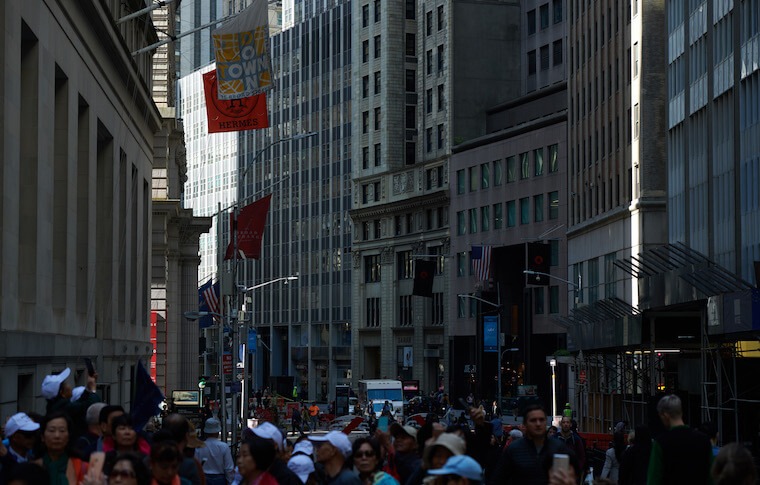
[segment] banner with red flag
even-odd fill
[[[211,71],[203,75],[204,87],[209,133],[229,132],[259,129],[269,127],[265,93],[239,99],[219,100],[217,90],[217,71]]]
[[[242,258],[260,259],[261,249],[264,229],[270,205],[272,195],[270,194],[244,207],[240,212],[238,216],[238,230],[237,234],[238,240],[238,251]],[[233,241],[227,247],[224,259],[232,259],[234,255]],[[234,234],[234,224],[233,215],[231,215],[231,234]]]

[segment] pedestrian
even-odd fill
[[[76,456],[70,444],[71,419],[64,411],[58,411],[47,416],[41,427],[42,431],[42,448],[40,456],[35,462],[47,470],[50,475],[50,484],[55,485],[61,485],[81,482],[87,469],[81,457]]]
[[[356,440],[353,444],[352,450],[353,462],[355,467],[359,474],[359,477],[363,485],[399,485],[399,482],[391,475],[381,470],[383,464],[381,456],[381,448],[377,440],[363,437]]]
[[[275,448],[275,457],[268,469],[268,471],[280,485],[300,485],[300,480],[287,466],[287,459],[284,458],[287,452],[283,435],[280,429],[270,422],[262,422],[257,427],[250,430],[252,434],[264,439],[270,440],[273,444]]]
[[[100,431],[100,437],[96,444],[96,451],[104,451],[104,448],[113,447],[112,426],[112,420],[116,417],[125,414],[124,409],[118,405],[107,405],[102,407],[98,416],[98,419]]]
[[[206,446],[202,448],[195,449],[195,459],[201,462],[203,472],[206,478],[207,485],[227,485],[231,483],[234,477],[234,465],[229,446],[225,443],[219,440],[221,429],[221,422],[216,418],[211,417],[204,422],[203,432],[206,438],[205,442]]]
[[[290,470],[298,476],[303,485],[317,485],[317,481],[314,462],[310,456],[303,454],[294,454],[289,460],[287,465]]]
[[[389,435],[378,430],[376,434],[380,443],[385,449],[388,456],[388,461],[393,463],[400,483],[406,483],[409,478],[420,468],[421,462],[421,458],[417,436],[417,429],[409,425],[402,426],[397,423],[393,423],[390,428],[390,435],[393,439],[392,446],[388,437]]]
[[[536,484],[546,485],[549,481],[549,471],[554,454],[558,453],[571,455],[571,462],[577,464],[574,453],[565,446],[563,442],[557,439],[548,439],[546,433],[546,412],[542,406],[535,404],[531,404],[524,409],[524,420],[525,430],[524,437],[513,442],[510,446],[505,448],[493,472],[490,483],[494,485],[500,485],[508,482],[531,485]],[[577,476],[580,470],[575,470]]]
[[[167,438],[166,440],[156,441],[152,444],[149,461],[152,479],[154,484],[159,485],[188,485],[193,482],[179,475],[180,467],[184,457],[180,451],[178,443]],[[164,431],[160,431],[156,434],[157,438]]]
[[[179,476],[190,481],[194,485],[201,485],[202,468],[192,455],[189,456],[185,455],[185,449],[188,445],[188,437],[190,430],[190,423],[184,416],[174,413],[167,416],[163,421],[162,429],[153,436],[153,446],[162,441],[171,441],[177,448],[180,458],[179,470],[178,472]]]
[[[578,462],[581,472],[585,472],[586,468],[585,446],[581,438],[573,429],[572,419],[567,416],[561,417],[559,433],[556,434],[554,438],[565,444],[567,448],[573,451]]]
[[[666,431],[660,434],[653,442],[650,456],[647,484],[654,485],[677,483],[688,483],[692,485],[707,484],[710,480],[710,467],[712,460],[712,447],[708,437],[700,432],[691,429],[683,422],[681,400],[677,395],[671,394],[661,398],[657,405],[657,412]]]
[[[745,447],[738,443],[731,443],[721,448],[713,464],[711,472],[714,485],[752,485],[756,483],[757,477],[757,472],[752,455]]]
[[[313,432],[318,429],[318,422],[320,410],[315,401],[314,401],[310,407],[308,408],[311,425],[311,431]]]
[[[649,430],[646,426],[639,425],[628,436],[629,445],[625,450],[620,460],[619,483],[622,485],[646,485],[647,481],[647,474],[649,463],[652,442]]]
[[[150,485],[151,481],[150,472],[146,466],[144,457],[130,453],[125,453],[118,456],[116,461],[106,474],[108,477],[108,485]]]
[[[5,424],[5,436],[9,443],[7,449],[7,453],[0,453],[0,484],[5,484],[14,468],[19,464],[27,463],[32,457],[32,450],[35,444],[38,434],[40,425],[36,423],[26,414],[22,412],[12,415]]]
[[[612,446],[605,452],[605,460],[600,477],[608,479],[614,483],[618,483],[619,479],[620,461],[624,452],[626,447],[625,442],[625,436],[623,430],[618,430],[613,435],[613,439]]]
[[[46,415],[59,411],[67,413],[72,421],[71,437],[72,443],[86,430],[86,411],[90,405],[101,401],[96,393],[97,383],[97,374],[87,377],[87,388],[82,390],[77,399],[72,400],[73,390],[67,381],[71,371],[68,367],[58,374],[48,375],[44,378],[41,388],[42,395],[47,400],[46,407]]]
[[[291,432],[295,435],[296,431],[301,435],[305,434],[302,428],[302,419],[301,414],[297,406],[294,406],[291,411]]]
[[[325,435],[319,436],[311,434],[310,439],[316,447],[316,461],[324,467],[325,479],[324,485],[361,485],[358,475],[352,471],[347,466],[347,460],[352,452],[352,448],[351,443],[347,435],[339,431],[331,431]]]

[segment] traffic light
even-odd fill
[[[202,376],[199,378],[198,387],[201,391],[202,390],[206,387],[206,376]]]
[[[532,242],[527,244],[527,251],[528,255],[527,270],[542,274],[527,274],[527,284],[536,285],[550,285],[550,278],[546,275],[550,273],[550,245],[544,243]]]

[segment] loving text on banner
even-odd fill
[[[265,0],[255,0],[251,5],[225,24],[212,32],[217,68],[218,96],[220,100],[239,99],[266,92],[272,87],[272,71],[269,41],[268,4]]]
[[[217,93],[217,74],[215,70],[203,74],[207,116],[208,133],[228,132],[260,129],[269,127],[268,116],[265,93],[239,99],[219,100]]]
[[[260,259],[264,229],[270,205],[272,195],[270,194],[244,207],[240,212],[238,219],[238,250],[240,255],[244,258]],[[233,258],[234,253],[232,241],[228,246],[225,255],[225,260]],[[234,226],[230,229],[234,234]],[[230,222],[234,225],[234,220]]]

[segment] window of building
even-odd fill
[[[634,125],[634,133],[633,135],[635,139],[638,139],[640,135],[640,107],[638,103],[634,105],[633,117],[634,117],[633,121]]]
[[[439,112],[443,110],[445,106],[445,99],[444,86],[445,85],[441,84],[437,86],[437,109]]]
[[[444,125],[440,123],[437,127],[437,148],[439,149],[443,149],[444,147],[444,137],[445,139]]]
[[[563,60],[563,43],[562,39],[553,42],[553,66],[557,66],[562,64]]]
[[[555,267],[559,265],[559,239],[553,239],[549,241],[550,251],[550,255],[549,262],[550,266]]]
[[[478,190],[478,178],[476,174],[476,168],[474,167],[469,167],[468,169],[468,173],[470,184],[469,191],[472,192]]]
[[[599,299],[599,270],[598,266],[599,258],[593,258],[588,261],[587,288],[588,286],[588,303],[591,304]]]
[[[367,169],[369,166],[369,147],[367,146],[363,146],[362,149],[362,165],[363,169]]]
[[[364,241],[366,241],[370,240],[370,223],[368,222],[362,222],[362,236]]]
[[[410,279],[414,278],[414,261],[412,257],[412,253],[411,249],[406,251],[401,251],[397,253],[397,261],[398,279]]]
[[[382,161],[381,156],[381,145],[378,143],[374,145],[374,157],[375,167],[380,166]]]
[[[560,23],[563,19],[562,4],[564,0],[553,0],[552,4],[553,8],[553,23],[556,24]]]
[[[375,95],[380,94],[381,90],[381,72],[377,70],[374,74],[374,93]]]
[[[457,211],[457,235],[465,235],[467,232],[465,211]]]
[[[369,76],[363,76],[362,79],[362,96],[363,98],[367,98],[369,94]]]
[[[527,34],[532,35],[536,33],[536,10],[534,9],[527,12]]]
[[[430,88],[426,90],[425,102],[425,110],[427,114],[428,114],[432,113],[433,95],[433,93],[432,88]]]
[[[526,179],[530,177],[530,172],[529,153],[525,152],[520,154],[521,172],[521,179]]]
[[[549,3],[540,6],[540,27],[542,30],[548,28],[549,24]]]
[[[407,234],[411,234],[415,232],[414,221],[414,215],[413,213],[409,213],[407,214],[406,215],[406,232]]]
[[[381,52],[381,37],[382,36],[378,35],[374,37],[374,58],[376,59],[380,58]]]
[[[558,163],[558,144],[553,144],[548,147],[549,151],[549,158],[548,162],[549,166],[549,172],[554,173],[559,170]]]
[[[559,286],[554,285],[549,287],[549,314],[555,314],[559,313]]]
[[[405,142],[405,150],[406,162],[405,160],[406,165],[413,165],[416,160],[416,143],[412,141]]]
[[[444,302],[443,293],[433,293],[433,296],[431,304],[432,307],[431,312],[431,325],[439,326],[444,324]]]
[[[639,73],[639,65],[640,55],[639,44],[637,41],[633,46],[633,74],[634,78],[638,77]]]
[[[374,233],[375,239],[379,239],[382,237],[381,226],[381,219],[377,219],[373,221],[374,229]],[[376,196],[376,201],[377,199],[377,195]],[[376,192],[376,194],[380,193]]]
[[[494,186],[501,186],[503,183],[503,160],[499,159],[493,161],[493,178]]]
[[[381,0],[374,0],[374,22],[379,22],[381,19]]]
[[[414,33],[406,33],[406,55],[412,57],[416,56],[416,37]]]
[[[541,148],[534,150],[534,175],[539,176],[543,175],[544,171],[544,149],[542,146]]]
[[[437,27],[439,31],[444,29],[444,9],[443,5],[439,5],[437,8]]]
[[[530,224],[530,199],[527,197],[519,199],[520,205],[520,225]]]
[[[367,327],[375,328],[380,327],[380,314],[381,316],[380,307],[380,298],[366,298],[366,321]]]
[[[469,234],[473,234],[478,232],[478,208],[470,208],[469,211]]]
[[[369,127],[369,111],[364,111],[362,114],[362,133],[364,134],[368,133]]]
[[[467,252],[458,252],[456,256],[457,264],[457,277],[461,277],[465,276],[466,272],[467,262]]]
[[[433,137],[432,128],[426,128],[425,133],[426,152],[430,153],[432,150],[433,146],[432,135]]]
[[[405,18],[408,20],[414,20],[416,17],[416,1],[414,0],[406,0],[406,5]]]
[[[457,194],[460,195],[465,193],[465,173],[464,169],[459,169],[461,170],[457,170]]]
[[[536,50],[532,50],[527,53],[528,75],[532,75],[536,73]]]
[[[509,156],[506,161],[507,169],[507,183],[514,182],[517,180],[517,161],[516,156]]]
[[[362,27],[364,28],[368,27],[369,21],[369,5],[367,4],[362,6]]]
[[[534,222],[543,222],[544,218],[544,194],[539,194],[534,196]]]
[[[403,234],[402,231],[403,227],[402,218],[400,215],[396,215],[395,217],[394,215],[394,234],[395,236],[399,236]]]
[[[438,62],[437,68],[439,72],[444,70],[444,46],[440,44],[437,48]]]
[[[379,130],[381,125],[381,109],[380,107],[376,107],[375,109],[374,107],[374,130]]]
[[[549,57],[549,44],[545,45],[540,48],[541,66],[541,70],[548,70],[550,62]]]
[[[506,215],[507,223],[507,228],[516,226],[516,200],[511,200],[506,202],[506,207],[507,217]]]
[[[443,185],[443,166],[439,166],[426,170],[426,186],[427,190],[431,190],[437,188],[441,188]]]
[[[605,254],[604,258],[605,284],[605,298],[613,298],[617,296],[616,287],[616,268],[614,264],[616,260],[616,252]]]
[[[499,203],[493,205],[493,226],[495,230],[503,229],[503,205],[500,201]]]
[[[427,75],[431,75],[433,70],[433,53],[432,49],[431,49],[426,52],[426,73]]]
[[[483,206],[479,209],[481,209],[481,215],[480,226],[482,232],[486,232],[490,230],[490,206]]]
[[[544,298],[544,287],[534,287],[533,290],[534,314],[540,315],[545,313],[545,309],[544,307],[545,303]]]
[[[553,191],[548,193],[548,215],[550,220],[558,219],[559,213],[559,200],[558,191]]]
[[[411,69],[406,69],[406,92],[416,92],[416,71]]]
[[[431,11],[427,11],[425,19],[426,19],[425,24],[426,31],[426,35],[430,36],[432,34],[433,12]]]
[[[481,179],[481,189],[488,189],[490,186],[490,168],[488,162],[480,165]]]
[[[399,297],[399,325],[404,327],[413,325],[413,310],[412,295],[403,295]]]
[[[365,256],[364,259],[365,283],[377,282],[381,281],[380,255],[371,255],[369,256]]]

